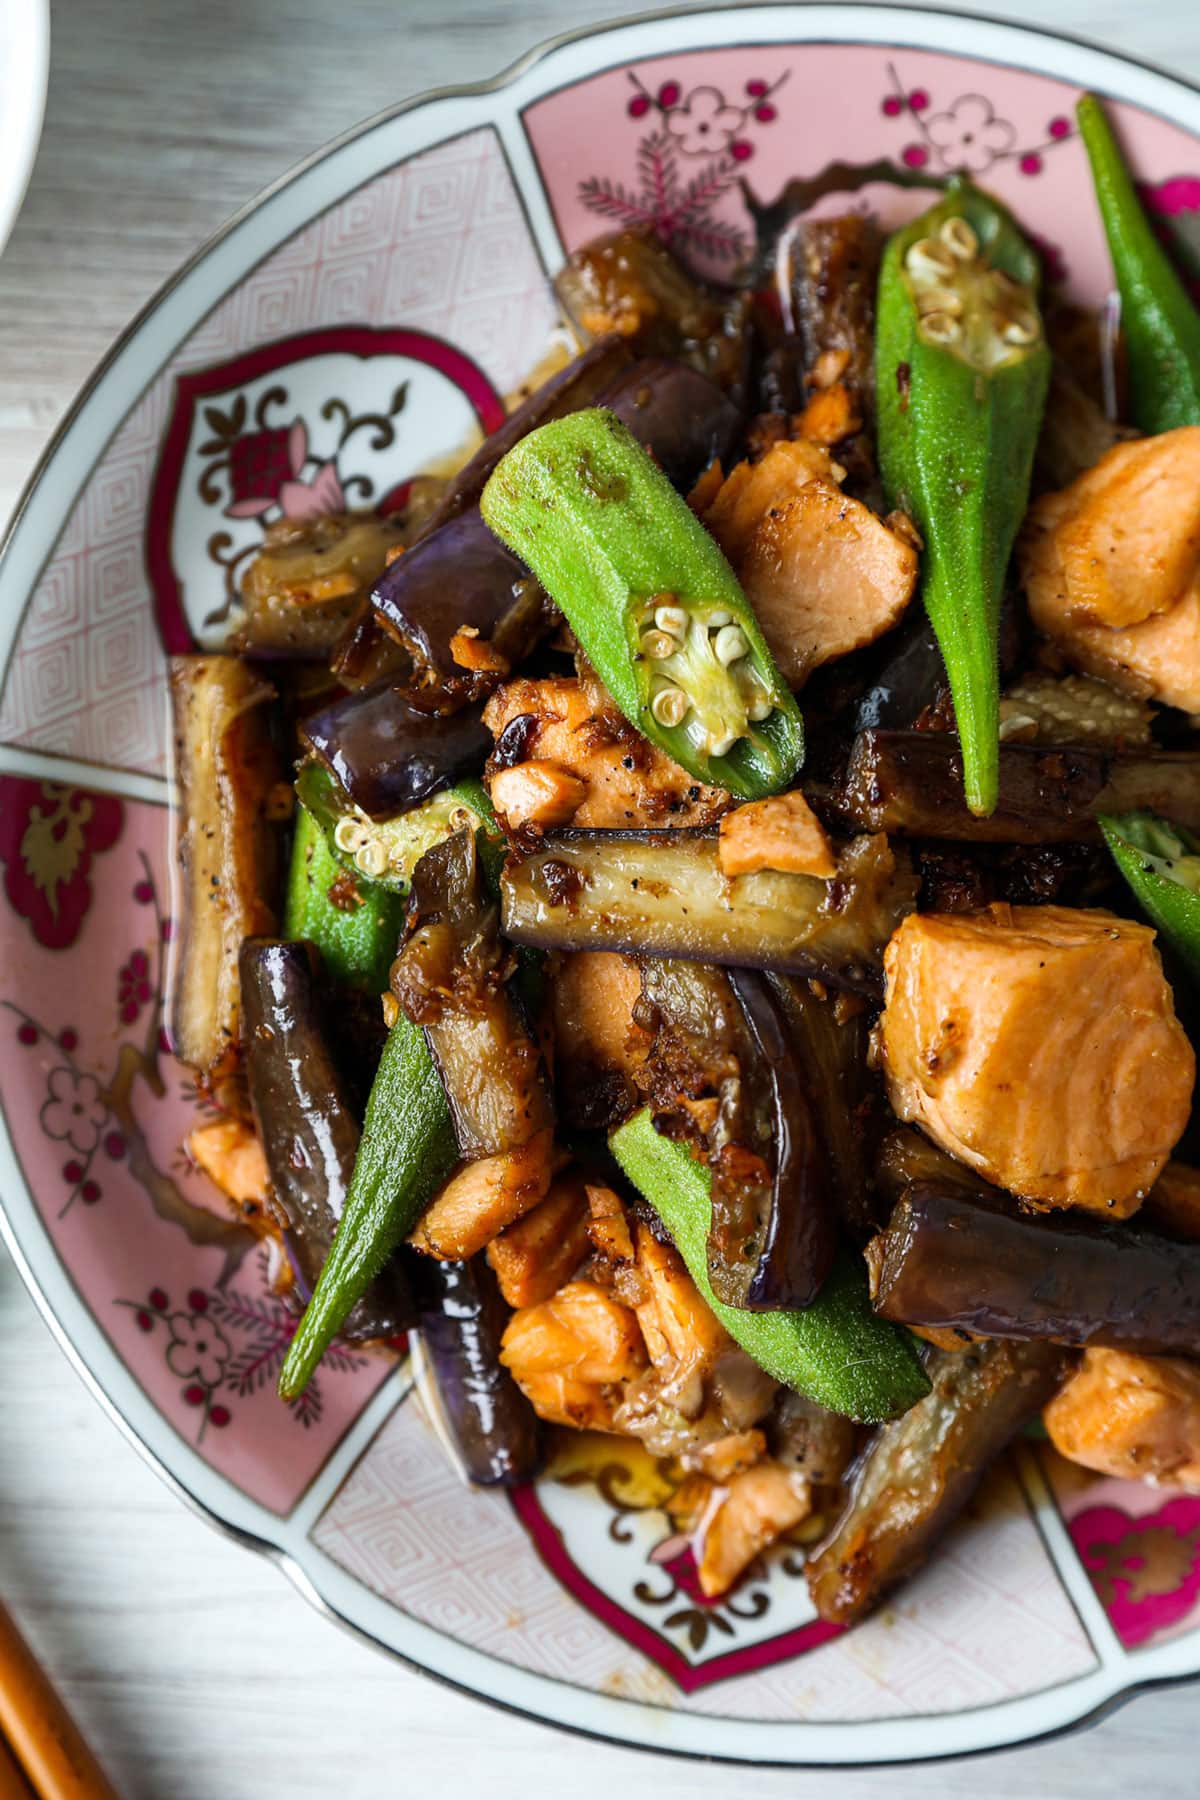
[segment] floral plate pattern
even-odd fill
[[[161,1011],[173,938],[164,652],[220,644],[241,568],[273,518],[397,500],[426,463],[495,427],[507,395],[533,372],[558,321],[549,276],[566,250],[602,229],[647,224],[705,273],[727,276],[750,250],[754,213],[789,183],[805,208],[865,207],[891,225],[918,210],[930,185],[966,170],[1007,198],[1042,245],[1049,279],[1089,304],[1104,299],[1109,269],[1072,110],[1080,86],[1110,94],[1149,205],[1193,274],[1200,272],[1200,96],[1170,78],[1051,36],[939,14],[814,4],[653,18],[562,41],[488,90],[447,92],[369,123],[257,202],[183,272],[129,332],[80,399],[26,494],[0,560],[0,1113],[4,1238],[59,1339],[127,1434],[196,1507],[276,1557],[309,1597],[413,1663],[499,1703],[628,1744],[753,1761],[848,1763],[956,1753],[1016,1741],[1079,1720],[1142,1682],[1200,1671],[1200,1500],[1094,1480],[1028,1443],[995,1476],[935,1562],[879,1617],[846,1634],[813,1618],[797,1546],[783,1546],[718,1603],[700,1596],[688,1547],[671,1535],[656,1467],[633,1467],[613,1442],[590,1445],[515,1496],[468,1493],[441,1456],[405,1351],[336,1350],[302,1404],[282,1406],[273,1386],[294,1322],[271,1294],[253,1221],[233,1220],[180,1149],[197,1097],[162,1040]]]

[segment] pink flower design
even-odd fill
[[[320,465],[309,480],[300,479],[309,455],[307,429],[298,417],[286,431],[273,428],[237,437],[230,450],[229,461],[231,487],[234,497],[225,510],[227,517],[246,518],[261,516],[277,503],[287,518],[306,519],[345,509],[345,497],[333,460]]]
[[[143,1006],[149,1003],[153,996],[153,989],[150,977],[149,960],[144,950],[138,949],[131,954],[128,962],[120,967],[118,978],[118,1007],[122,1022],[127,1025],[135,1023]]]
[[[1118,1634],[1124,1645],[1133,1647],[1187,1617],[1200,1598],[1200,1495],[1179,1495],[1153,1513],[1135,1518],[1111,1504],[1087,1507],[1070,1521],[1070,1534]]]
[[[1157,185],[1149,185],[1142,188],[1142,196],[1152,211],[1171,217],[1177,217],[1183,214],[1200,211],[1200,178],[1182,176],[1169,179]]]
[[[41,1123],[47,1135],[56,1140],[68,1142],[79,1155],[89,1156],[95,1147],[108,1114],[108,1105],[102,1096],[99,1082],[92,1075],[61,1066],[51,1071],[47,1082],[48,1096],[40,1111]]]
[[[743,122],[744,115],[741,109],[727,104],[718,90],[702,86],[689,94],[684,104],[674,108],[665,114],[666,128],[685,155],[718,154],[731,145]]]
[[[1012,149],[1017,134],[1010,122],[997,118],[991,103],[979,95],[966,95],[959,99],[952,109],[930,116],[925,123],[925,132],[942,166],[950,170],[963,170],[976,174],[986,170],[997,158],[1006,154]]]

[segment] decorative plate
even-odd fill
[[[922,202],[912,178],[968,169],[1004,197],[1046,245],[1053,279],[1090,304],[1104,297],[1109,268],[1071,107],[1081,85],[1110,94],[1150,205],[1187,252],[1200,247],[1200,95],[1166,76],[1054,36],[937,13],[813,4],[651,18],[560,41],[486,89],[444,92],[370,122],[264,196],[195,259],[138,320],[95,376],[51,446],[18,511],[0,565],[0,864],[0,1179],[7,1244],[65,1349],[129,1436],[192,1504],[277,1559],[309,1597],[410,1662],[499,1704],[616,1741],[685,1753],[776,1763],[853,1763],[957,1753],[1010,1743],[1080,1720],[1141,1683],[1200,1671],[1200,1500],[1088,1479],[1027,1444],[997,1474],[935,1562],[879,1617],[845,1635],[813,1619],[796,1552],[780,1551],[723,1601],[706,1602],[656,1500],[654,1471],[630,1469],[613,1446],[511,1497],[460,1488],[436,1444],[405,1365],[355,1351],[328,1360],[304,1402],[287,1409],[272,1391],[292,1321],[266,1290],[257,1250],[178,1151],[194,1096],[161,1044],[159,1006],[171,933],[163,651],[216,642],[237,573],[272,518],[382,498],[480,425],[537,363],[557,319],[549,278],[567,249],[605,227],[647,222],[702,269],[729,271],[748,244],[747,188],[765,199],[799,175],[822,207],[867,207],[894,223]]]

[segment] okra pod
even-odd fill
[[[591,408],[552,422],[529,434],[501,460],[484,490],[480,506],[486,523],[534,572],[566,616],[591,662],[626,719],[698,779],[750,800],[788,786],[803,760],[803,727],[795,701],[777,668],[738,581],[715,542],[626,427],[610,412]]]
[[[404,917],[404,901],[399,893],[366,880],[357,870],[352,875],[332,850],[320,823],[304,804],[296,804],[295,829],[285,903],[284,936],[290,939],[307,939],[319,948],[324,966],[334,981],[379,995],[387,989],[389,968],[397,950]]]
[[[1200,980],[1200,841],[1184,828],[1147,812],[1100,816],[1100,827],[1113,858],[1146,915],[1179,954],[1195,979]]]
[[[877,316],[876,366],[879,458],[889,502],[912,516],[923,538],[922,594],[946,664],[962,747],[966,798],[971,812],[986,817],[997,805],[999,716],[998,636],[1001,600],[1012,546],[1027,503],[1033,459],[1048,387],[1050,358],[1037,305],[1038,259],[1004,208],[966,182],[955,182],[943,200],[888,241],[881,272]]]
[[[711,1212],[711,1175],[683,1146],[657,1133],[650,1109],[645,1108],[610,1135],[609,1146],[627,1176],[662,1219],[702,1296],[732,1337],[775,1379],[811,1397],[826,1409],[865,1423],[877,1423],[905,1412],[930,1390],[910,1336],[874,1316],[869,1303],[865,1269],[849,1251],[841,1252],[816,1301],[803,1311],[752,1312],[724,1305],[715,1298],[708,1278],[706,1248]]]

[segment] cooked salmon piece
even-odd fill
[[[417,1223],[409,1241],[416,1248],[443,1260],[463,1260],[484,1249],[501,1230],[534,1208],[546,1196],[557,1160],[552,1131],[546,1128],[514,1151],[503,1152],[462,1164],[435,1195]]]
[[[1192,712],[1200,709],[1200,427],[1188,427],[1116,445],[1066,488],[1041,497],[1031,509],[1018,546],[1019,563],[1033,620],[1073,665],[1138,698],[1153,698]]]
[[[270,1178],[264,1151],[255,1131],[248,1123],[233,1117],[223,1117],[193,1128],[186,1140],[186,1149],[196,1164],[239,1209],[247,1204],[262,1206],[271,1191]]]
[[[979,913],[911,915],[894,932],[884,955],[886,1005],[879,1028],[882,1058],[892,1109],[991,1182],[1044,1206],[1078,1205],[1117,1219],[1127,1217],[1141,1204],[1189,1121],[1196,1057],[1177,1019],[1151,928],[1099,911],[1052,906],[1018,907],[997,903]]]
[[[734,467],[703,510],[703,521],[735,568],[750,548],[761,522],[771,511],[782,507],[809,483],[818,478],[835,481],[834,465],[826,450],[806,438],[777,440],[756,463],[745,459]],[[692,505],[699,511],[698,492],[693,490]],[[710,486],[708,471],[700,481]]]
[[[726,1482],[761,1460],[766,1452],[766,1438],[762,1431],[755,1427],[717,1439],[702,1446],[695,1452],[695,1460],[702,1472],[718,1483]]]
[[[738,571],[764,634],[785,678],[799,688],[815,668],[873,642],[900,621],[910,602],[917,580],[918,556],[914,546],[859,501],[849,497],[829,481],[817,480],[763,520]]]
[[[549,1299],[513,1313],[503,1335],[500,1359],[520,1383],[527,1375],[564,1374],[585,1383],[617,1384],[637,1376],[646,1364],[646,1351],[635,1313],[594,1282],[579,1278],[568,1283]]]
[[[551,1373],[514,1373],[518,1383],[537,1415],[547,1422],[582,1431],[589,1430],[611,1433],[617,1432],[616,1413],[623,1396],[622,1388],[582,1380],[574,1376]]]
[[[484,721],[497,738],[515,718],[532,720],[520,763],[491,775],[493,798],[496,784],[532,761],[546,762],[576,778],[585,788],[571,822],[582,828],[619,828],[705,825],[714,821],[731,803],[725,791],[700,784],[613,711],[596,707],[581,681],[572,678],[516,679],[499,688],[484,708]]]
[[[833,446],[861,429],[863,422],[848,388],[842,382],[823,387],[818,386],[806,404],[795,424],[802,438],[825,447]]]
[[[719,832],[719,863],[722,871],[728,878],[765,869],[806,874],[829,880],[837,873],[837,863],[826,832],[801,792],[795,791],[739,806],[721,818]]]
[[[1200,1170],[1171,1159],[1163,1170],[1145,1202],[1145,1218],[1152,1228],[1160,1228],[1180,1238],[1200,1241]]]
[[[1087,1349],[1078,1369],[1042,1413],[1053,1446],[1066,1458],[1105,1475],[1200,1490],[1200,1367],[1182,1359],[1138,1355],[1105,1348]]]
[[[618,1195],[610,1187],[588,1184],[586,1188],[588,1211],[587,1234],[597,1254],[613,1266],[632,1265],[635,1255],[633,1240],[624,1205]]]
[[[700,1294],[676,1249],[660,1242],[646,1224],[638,1222],[636,1232],[636,1266],[645,1297],[637,1309],[637,1316],[652,1363],[670,1374],[706,1374],[732,1345],[728,1334]]]
[[[552,991],[557,1060],[584,1061],[600,1069],[623,1070],[632,1076],[644,1060],[651,1038],[635,1022],[632,1011],[641,994],[641,974],[636,960],[619,952],[581,951],[562,955]]]
[[[557,1178],[544,1199],[492,1239],[485,1251],[505,1302],[514,1309],[535,1305],[551,1297],[574,1273],[589,1252],[588,1205],[582,1177],[572,1171]]]
[[[761,1461],[731,1479],[718,1505],[701,1523],[696,1551],[699,1585],[708,1598],[726,1591],[753,1560],[777,1538],[800,1523],[811,1511],[811,1491],[806,1476],[770,1461]]]
[[[568,770],[548,760],[536,759],[496,772],[491,779],[491,799],[497,812],[511,830],[530,825],[548,829],[570,823],[588,795],[588,784]]]

